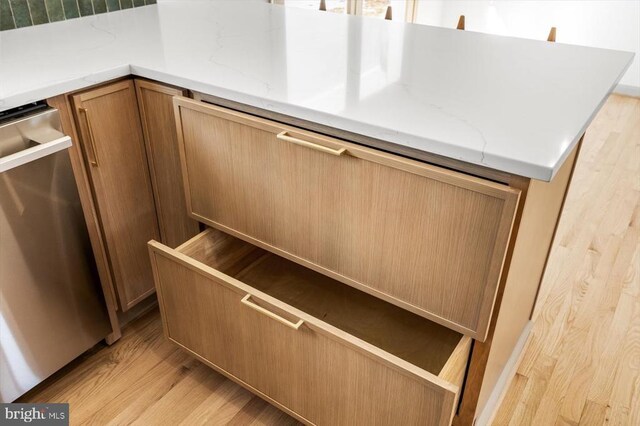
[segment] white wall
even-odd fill
[[[498,0],[494,1],[478,0],[418,0],[416,23],[455,28],[459,15],[465,14],[467,30],[535,39],[546,40],[550,27],[557,26],[557,42],[571,44],[615,49],[635,52],[636,56],[633,63],[620,82],[619,91],[640,96],[640,0],[634,0],[545,0]]]

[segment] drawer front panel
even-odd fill
[[[175,99],[182,161],[189,210],[195,218],[428,318],[481,340],[485,338],[519,194],[508,187],[273,123],[269,121],[184,99]]]
[[[242,302],[247,293],[224,280],[201,272],[193,264],[169,255],[171,249],[158,250],[152,246],[152,257],[162,316],[167,337],[196,355],[229,377],[275,403],[306,422],[322,425],[445,425],[450,424],[458,388],[434,376],[432,382],[411,372],[392,367],[364,348],[358,348],[336,336],[329,335],[307,318],[297,330],[250,307]],[[251,303],[258,303],[281,316],[287,315],[260,301],[261,294],[252,296]],[[299,320],[292,317],[291,324]]]

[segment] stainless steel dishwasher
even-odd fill
[[[72,144],[70,137],[62,134],[58,111],[39,102],[20,109],[0,113],[0,402],[11,402],[104,338],[111,331],[100,291],[97,275],[67,148]]]

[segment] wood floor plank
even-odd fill
[[[269,405],[266,401],[256,396],[255,396],[226,424],[229,426],[244,426],[250,424],[253,420],[259,416],[261,412],[265,410]]]
[[[527,397],[520,398],[513,413],[509,418],[509,425],[514,426],[529,425],[533,424],[533,419],[548,386],[548,383],[556,365],[556,359],[543,355],[541,355],[537,363],[533,367],[522,395]],[[497,415],[498,418],[506,416]]]
[[[103,408],[94,414],[93,419],[101,424],[119,425],[132,423],[138,418],[149,408],[180,382],[191,370],[199,365],[198,361],[176,348],[176,351],[167,358],[166,362],[160,363],[152,368],[136,382],[130,384],[128,388],[114,399],[117,403],[108,404]]]
[[[605,347],[604,343],[613,319],[613,312],[610,308],[610,304],[616,305],[622,292],[622,281],[615,273],[616,268],[626,271],[626,267],[631,260],[630,256],[625,256],[630,250],[624,250],[623,242],[617,236],[611,238],[603,256],[588,287],[584,300],[577,312],[567,333],[567,337],[575,333],[579,336],[575,341],[574,346],[562,352],[559,356],[566,356],[574,365],[574,370],[565,393],[571,397],[565,398],[560,409],[560,414],[566,419],[578,423],[587,399],[588,390]]]
[[[556,419],[554,426],[578,426],[578,423],[574,422],[574,421],[567,419],[561,415],[559,415]]]
[[[589,400],[587,400],[580,418],[579,425],[582,426],[599,426],[604,425],[606,421],[607,407],[606,405],[602,405]]]
[[[273,406],[269,405],[249,424],[252,426],[270,426],[274,425],[281,426],[293,426],[300,425],[300,423],[283,412],[279,410]]]
[[[185,418],[179,423],[184,426],[211,425],[223,425],[228,424],[247,403],[252,399],[253,395],[247,390],[228,380],[223,383],[213,392],[197,407]]]
[[[611,412],[609,416],[609,423],[613,425],[622,425],[633,424],[629,415],[637,416],[637,407],[633,407],[632,402],[637,399],[637,393],[640,388],[640,298],[636,298],[632,323],[625,338],[621,343],[623,348],[609,404],[611,408]]]
[[[212,374],[212,370],[207,366],[203,364],[199,364],[191,371],[179,382],[157,401],[142,413],[143,414],[131,424],[141,426],[167,424],[176,425],[189,416],[195,408],[199,406],[212,394],[216,392],[217,388],[224,385],[228,380],[221,375],[216,373]]]
[[[514,416],[514,413],[518,403],[525,391],[528,381],[527,377],[520,374],[516,373],[512,383],[510,391],[506,396],[502,403],[505,409],[498,412],[493,423],[495,425],[508,425],[510,421]]]
[[[102,402],[94,397],[107,387],[112,388],[119,378],[128,377],[127,372],[146,371],[145,367],[140,368],[142,363],[145,366],[155,365],[175,350],[165,344],[161,338],[161,326],[155,317],[148,316],[142,319],[130,328],[128,339],[122,340],[121,344],[107,347],[88,358],[52,383],[48,380],[45,386],[21,398],[21,402],[37,402],[41,401],[56,402],[68,402],[86,407],[92,405],[99,406]],[[76,419],[82,419],[83,412],[75,413]],[[108,398],[112,392],[106,392],[104,398]],[[145,352],[154,356],[145,356]],[[86,412],[94,413],[90,409]]]
[[[605,406],[609,402],[613,388],[614,380],[618,372],[623,346],[621,343],[626,335],[631,322],[635,303],[635,298],[630,296],[622,295],[619,301],[606,342],[606,348],[602,355],[587,395],[588,399]]]

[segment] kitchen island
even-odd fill
[[[371,19],[310,12],[251,2],[164,2],[159,5],[37,27],[0,33],[0,110],[46,98],[67,116],[67,132],[73,136],[76,178],[84,194],[83,204],[98,262],[103,261],[102,281],[127,281],[114,272],[117,242],[117,236],[110,235],[106,207],[99,199],[109,188],[97,171],[111,159],[105,147],[114,130],[100,123],[110,112],[119,114],[118,124],[140,112],[141,124],[130,121],[114,138],[142,140],[145,150],[127,158],[129,170],[149,167],[147,210],[166,208],[159,182],[167,169],[159,168],[152,141],[172,136],[153,134],[176,108],[175,153],[184,181],[185,210],[191,218],[212,227],[180,247],[163,241],[163,220],[139,238],[162,240],[150,245],[167,337],[299,419],[314,422],[289,396],[266,390],[220,364],[219,354],[180,327],[193,327],[209,313],[195,310],[187,316],[171,282],[192,282],[183,266],[200,271],[213,281],[223,278],[226,287],[247,293],[241,303],[279,312],[290,322],[296,318],[319,335],[346,338],[302,308],[305,303],[259,290],[261,276],[283,268],[312,282],[330,279],[333,286],[358,289],[358,296],[343,295],[368,307],[384,300],[392,318],[404,311],[433,322],[437,335],[459,332],[443,365],[418,373],[380,340],[365,346],[354,330],[346,341],[397,369],[411,372],[442,393],[425,397],[444,414],[429,413],[446,425],[453,410],[457,424],[487,423],[513,373],[530,328],[529,320],[585,129],[633,59],[629,53],[510,38]],[[270,269],[243,277],[215,266],[218,244],[228,244],[234,251],[280,255]],[[150,293],[145,288],[127,298],[126,289],[110,284],[104,291],[114,307],[124,312]],[[302,186],[284,181],[292,171],[281,164],[299,164],[322,173],[298,175]],[[230,296],[205,294],[211,284],[191,284],[203,300],[212,296],[211,305]],[[280,231],[272,235],[259,226],[258,209]],[[229,194],[236,190],[260,196],[260,205]],[[354,234],[332,233],[341,220],[350,224]],[[283,183],[280,195],[267,186],[256,192],[260,182]],[[167,101],[161,120],[152,121],[153,108]],[[297,231],[290,236],[277,220],[284,216]],[[290,198],[285,210],[269,209],[280,197]],[[230,169],[213,167],[218,158],[228,158]],[[275,174],[251,175],[261,164]],[[298,205],[305,190],[319,194]],[[98,99],[117,94],[113,107]],[[145,98],[151,89],[167,98]],[[239,222],[229,215],[241,212],[245,215]],[[313,226],[324,219],[332,228]],[[201,191],[216,182],[218,191]],[[367,238],[379,229],[382,239]],[[326,195],[322,182],[334,189]],[[268,301],[266,308],[254,300]]]
[[[243,2],[176,1],[134,10],[128,10],[0,33],[0,111],[128,75],[135,75],[375,139],[391,151],[433,154],[535,179],[550,181],[633,59],[632,53],[535,41],[336,14],[317,14],[312,11]]]

